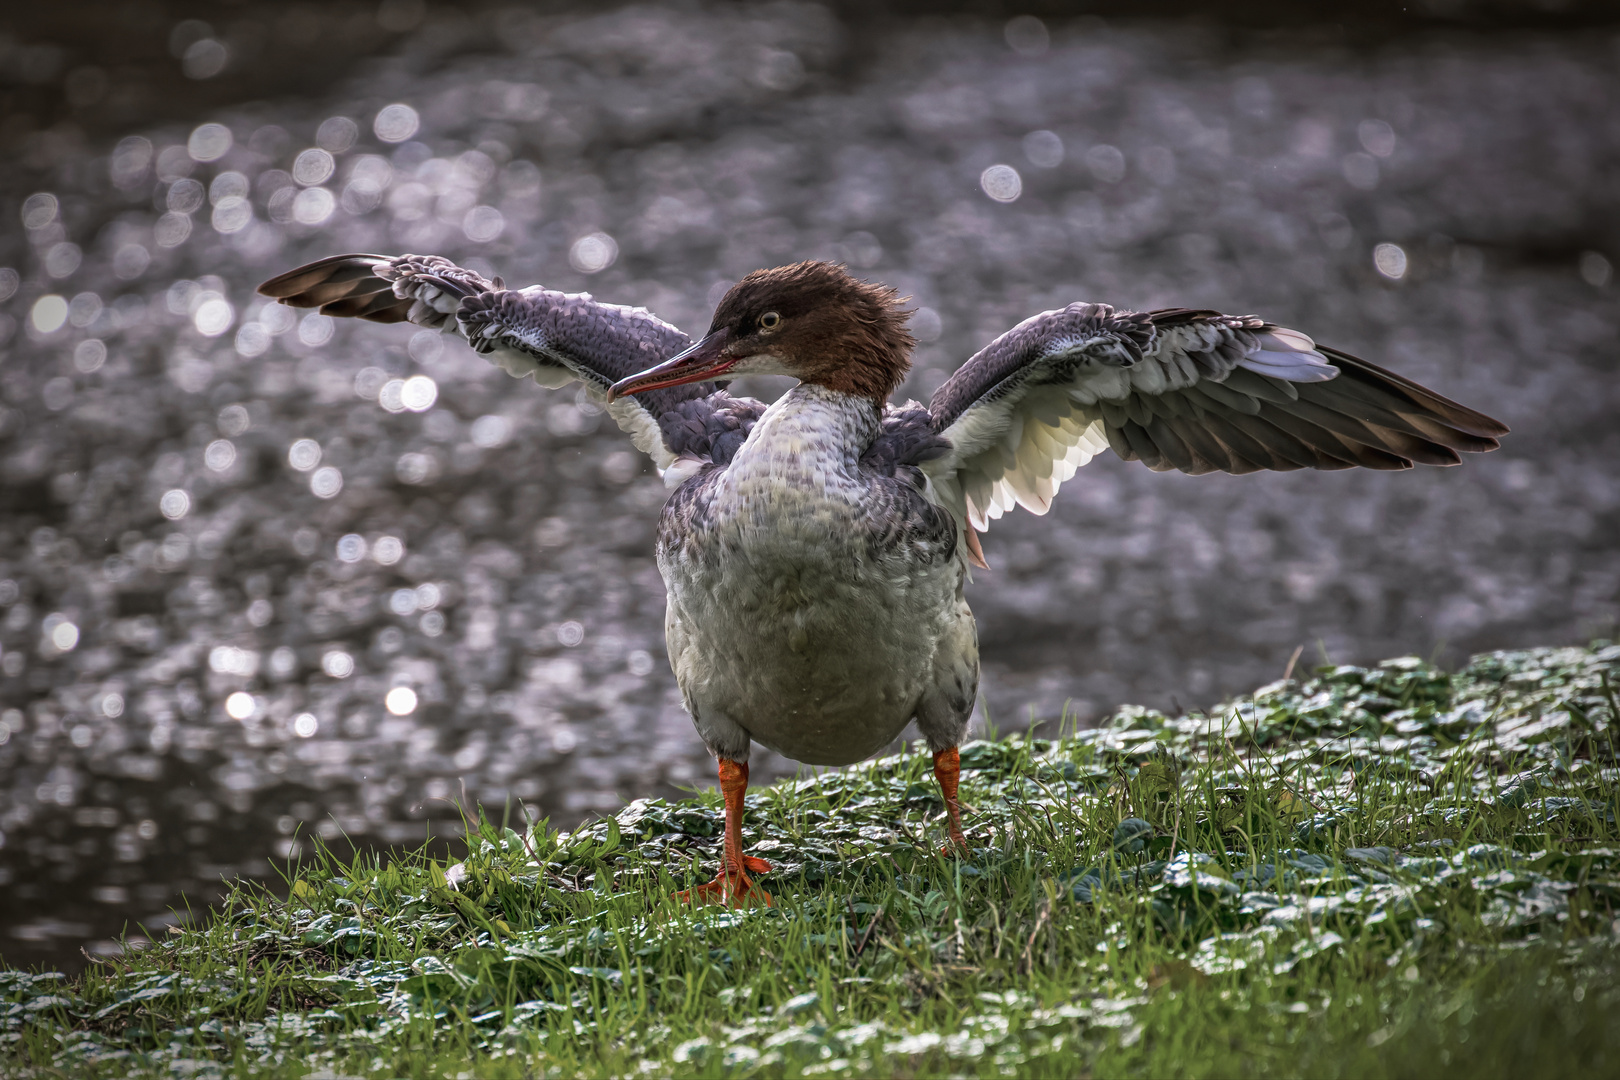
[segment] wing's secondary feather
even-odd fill
[[[969,359],[936,393],[929,406],[935,428],[952,448],[922,467],[966,522],[980,530],[1015,504],[1043,514],[1061,484],[1103,447],[1153,468],[1191,473],[1343,468],[1406,469],[1417,463],[1455,465],[1460,453],[1492,450],[1507,427],[1405,378],[1339,351],[1319,346],[1308,335],[1249,316],[1230,316],[1203,309],[1167,309],[1146,313],[1117,312],[1105,305],[1075,304],[1028,319]]]

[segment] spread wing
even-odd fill
[[[922,465],[946,503],[978,531],[1015,504],[1043,515],[1061,484],[1104,448],[1157,469],[1191,473],[1344,468],[1407,469],[1414,463],[1457,465],[1458,453],[1494,450],[1507,427],[1393,373],[1252,316],[1235,317],[1205,310],[1173,309],[1145,313],[1117,312],[1106,305],[1079,303],[1027,319],[971,358],[934,394],[929,406],[935,430],[951,443],[951,451]]]
[[[671,485],[690,476],[707,461],[727,461],[765,407],[755,400],[732,398],[714,383],[698,383],[650,391],[606,403],[606,391],[615,381],[652,367],[691,343],[684,333],[644,309],[600,303],[587,294],[568,294],[535,287],[515,291],[437,256],[349,254],[317,261],[265,282],[258,291],[292,306],[318,308],[323,314],[389,323],[404,322],[460,334],[471,346],[513,377],[530,377],[543,386],[555,388],[579,381],[654,462]]]

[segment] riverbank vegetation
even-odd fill
[[[1176,717],[1128,707],[1100,726],[1047,740],[1015,735],[962,748],[970,859],[941,857],[940,805],[925,753],[908,753],[751,792],[748,850],[771,861],[772,907],[689,909],[670,894],[713,873],[718,851],[718,797],[641,801],[570,832],[523,824],[518,808],[485,808],[470,817],[466,858],[319,859],[289,868],[289,900],[240,886],[216,914],[70,980],[50,973],[0,972],[0,1071],[10,1076],[318,1076],[1275,1075],[1279,1076],[1598,1075],[1620,1070],[1620,831],[1615,734],[1620,646],[1484,654],[1454,675],[1407,657],[1371,668],[1325,667],[1206,712]]]

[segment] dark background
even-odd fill
[[[952,5],[676,4],[596,8],[389,3],[9,5],[0,27],[0,215],[0,316],[0,956],[12,964],[82,965],[81,947],[110,954],[126,921],[156,931],[235,874],[265,879],[317,834],[340,846],[406,844],[456,831],[455,800],[524,805],[563,823],[710,777],[662,655],[662,588],[651,555],[661,484],[619,433],[575,397],[508,380],[455,342],[401,328],[276,323],[251,288],[280,269],[341,250],[440,252],[506,276],[649,306],[691,332],[704,328],[717,293],[749,269],[806,257],[837,257],[915,296],[923,345],[905,394],[924,398],[968,354],[1021,317],[1077,299],[1257,312],[1427,383],[1512,425],[1503,450],[1451,470],[1190,478],[1099,458],[1070,483],[1047,518],[1013,513],[984,541],[992,566],[972,587],[985,657],[984,701],[995,724],[1094,719],[1121,702],[1195,708],[1279,676],[1294,649],[1348,663],[1415,651],[1453,665],[1479,649],[1578,642],[1613,633],[1620,606],[1616,259],[1620,254],[1620,26],[1608,5],[1584,3]],[[323,500],[288,457],[295,440],[314,439],[343,489]],[[418,375],[436,381],[431,410],[389,412],[378,384]],[[372,121],[391,102],[413,106],[421,126],[409,143],[382,143]],[[995,163],[1018,170],[1022,196],[994,202],[978,180]],[[610,267],[583,274],[579,240],[601,233],[618,249]],[[294,161],[323,143],[334,174],[297,184]],[[230,150],[214,154],[192,132],[206,122],[229,128]],[[1401,248],[1403,277],[1378,272],[1377,245]],[[397,686],[418,695],[407,716],[382,704]],[[794,764],[762,754],[755,775],[791,772]],[[352,533],[366,553],[346,563],[338,542]],[[185,492],[183,517],[161,512],[169,492]]]

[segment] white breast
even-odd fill
[[[802,385],[769,408],[724,473],[710,486],[695,535],[659,554],[669,592],[668,637],[676,675],[700,729],[719,718],[744,728],[752,739],[800,761],[838,765],[863,759],[889,743],[911,717],[928,682],[936,645],[948,620],[960,617],[961,563],[909,561],[901,554],[876,553],[870,541],[871,479],[862,479],[858,457],[876,434],[878,419],[869,402]]]

